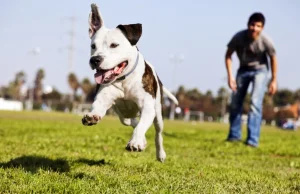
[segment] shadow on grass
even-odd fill
[[[106,165],[110,165],[110,163],[106,161],[104,160],[106,159],[97,160],[93,160],[81,158],[75,161],[78,163],[82,163],[86,164],[90,166],[99,166]]]
[[[5,163],[0,163],[0,167],[5,168],[16,168],[20,167],[24,169],[25,171],[33,173],[36,173],[39,169],[48,170],[61,173],[68,172],[70,171],[70,167],[67,161],[63,159],[57,159],[55,160],[51,159],[41,156],[22,156],[11,160]]]
[[[78,172],[80,173],[77,173],[69,175],[69,177],[76,179],[83,179],[92,180],[96,180],[96,177],[91,175],[86,174],[82,172]]]

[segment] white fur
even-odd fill
[[[163,147],[163,139],[162,134],[163,126],[162,109],[160,89],[157,90],[155,98],[146,91],[145,90],[142,82],[142,78],[145,70],[145,63],[143,55],[139,52],[139,60],[135,70],[125,79],[121,81],[116,81],[108,85],[101,85],[94,101],[92,111],[83,117],[83,121],[87,124],[96,124],[99,120],[105,116],[107,110],[112,107],[116,113],[117,113],[122,124],[133,127],[134,128],[132,136],[126,147],[127,150],[136,151],[143,151],[146,146],[146,140],[145,135],[153,122],[156,130],[155,142],[156,144],[156,156],[159,161],[163,162],[166,158],[166,154]],[[128,65],[124,70],[120,77],[130,71],[134,66],[138,53],[136,47],[131,45],[127,39],[118,28],[110,30],[103,26],[92,35],[91,42],[96,45],[96,49],[91,51],[91,56],[101,55],[104,59],[100,65],[102,69],[110,69],[127,59]],[[165,88],[162,89],[175,103],[179,103],[174,96]],[[151,68],[155,77],[158,87],[159,85],[158,80],[154,68],[147,62]],[[116,48],[111,48],[108,46],[112,43],[116,43],[120,45]],[[138,121],[137,117],[141,117]]]
[[[129,63],[134,63],[136,58],[136,54],[137,54],[136,48],[131,45],[126,38],[119,29],[115,28],[115,29],[110,30],[104,27],[101,27],[95,34],[92,38],[91,40],[91,44],[95,44],[96,45],[96,49],[91,49],[91,56],[95,56],[99,55],[104,58],[104,61],[102,62],[100,67],[103,69],[110,69],[116,66],[122,62],[129,59]],[[116,48],[110,48],[111,43],[116,43],[120,45]]]

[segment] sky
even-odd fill
[[[294,90],[300,88],[300,64],[298,58],[300,51],[300,1],[296,0],[281,1],[277,0],[258,0],[246,1],[228,0],[224,1],[216,0],[193,0],[187,1],[175,0],[153,1],[119,0],[51,0],[46,1],[36,0],[2,0],[0,8],[0,86],[8,84],[13,79],[16,72],[23,70],[27,74],[28,84],[32,84],[38,68],[44,68],[46,75],[43,85],[51,85],[63,92],[70,92],[67,80],[68,73],[72,70],[80,80],[87,78],[94,82],[94,72],[89,68],[90,42],[88,31],[88,18],[91,3],[97,3],[107,28],[114,28],[120,24],[141,23],[143,27],[143,33],[138,45],[140,51],[146,59],[152,63],[164,85],[171,90],[183,84],[186,88],[198,88],[202,93],[210,89],[215,93],[221,85],[227,87],[226,74],[224,59],[227,44],[234,34],[238,31],[245,29],[249,16],[254,12],[262,12],[266,18],[266,25],[264,31],[274,42],[278,59],[278,80],[279,88],[286,88]],[[72,26],[70,18],[75,18],[74,35],[73,69],[69,65],[69,57],[70,33]],[[176,56],[185,59],[176,65],[170,60],[170,56]],[[233,58],[233,72],[237,70],[239,64],[236,54]]]

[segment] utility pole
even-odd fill
[[[75,43],[75,29],[76,19],[75,17],[71,17],[67,19],[70,21],[71,25],[71,29],[68,34],[70,38],[70,43],[68,47],[69,52],[68,56],[69,72],[73,72],[74,60]]]
[[[26,100],[25,104],[26,110],[33,110],[34,98],[34,91],[35,83],[34,81],[30,82],[28,78],[29,87],[28,88],[29,94],[28,94],[29,99],[27,100]],[[34,48],[28,52],[31,55],[37,58],[40,55],[41,51],[40,46],[39,48],[38,46]],[[33,78],[34,80],[34,76],[33,74]]]
[[[172,80],[173,78],[172,82],[173,80],[172,87],[173,85],[172,90],[174,91],[174,95],[176,95],[177,86],[176,83],[176,71],[177,65],[181,64],[181,62],[182,64],[184,60],[184,56],[183,54],[177,55],[171,54],[169,57],[170,62],[173,66],[173,73]],[[175,116],[175,110],[176,106],[173,101],[172,103],[171,101],[170,110],[169,119],[172,120],[174,120]]]

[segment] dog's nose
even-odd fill
[[[99,68],[99,66],[102,62],[103,61],[103,57],[99,56],[94,56],[90,58],[90,64],[92,69],[96,69],[98,66]]]

